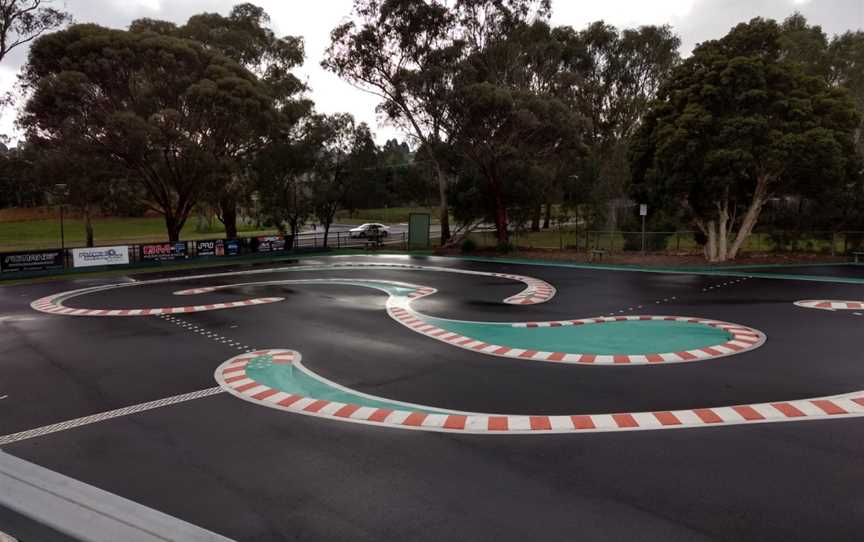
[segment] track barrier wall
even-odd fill
[[[397,233],[377,239],[351,237],[348,232],[330,232],[326,237],[323,231],[303,233],[296,235],[273,235],[227,239],[211,239],[187,240],[176,243],[154,243],[100,246],[84,248],[53,249],[7,252],[0,252],[0,280],[33,277],[78,270],[94,271],[162,265],[183,262],[224,260],[228,264],[234,259],[264,258],[318,250],[351,248],[358,249],[375,249],[383,247],[405,249],[408,242],[407,232]]]

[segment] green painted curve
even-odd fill
[[[446,330],[489,343],[514,348],[540,351],[605,355],[639,355],[685,351],[721,344],[732,339],[732,335],[726,331],[705,325],[686,322],[662,321],[621,321],[571,326],[526,328],[513,326],[509,324],[453,321],[420,315],[421,319]]]
[[[514,327],[509,323],[460,321],[434,317],[414,312],[417,317],[430,324],[454,333],[492,344],[528,350],[582,354],[609,355],[639,355],[685,351],[721,344],[732,339],[732,335],[724,330],[697,323],[669,321],[621,321],[572,326],[527,328],[523,327]],[[375,280],[355,281],[348,279],[339,279],[326,282],[374,288],[385,292],[403,303],[407,302],[408,295],[416,289]]]
[[[406,410],[406,405],[375,399],[335,387],[325,382],[315,378],[305,371],[298,369],[292,364],[273,364],[271,355],[262,355],[252,359],[246,366],[246,375],[260,384],[288,393],[316,399],[353,404],[375,408],[382,408],[396,410]],[[444,413],[413,406],[409,410],[432,414],[437,413]]]

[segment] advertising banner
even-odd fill
[[[80,267],[87,267],[113,265],[129,264],[129,246],[122,246],[99,247],[72,249],[73,266],[77,268]]]
[[[36,251],[9,253],[0,254],[0,272],[33,271],[41,270],[60,269],[64,268],[63,255],[63,251],[58,249],[47,251]]]
[[[221,256],[225,255],[225,242],[222,240],[201,240],[196,242],[196,252],[197,256],[202,256],[206,257],[213,256]]]
[[[281,236],[263,236],[255,238],[256,252],[262,253],[282,251],[286,250],[286,238]]]
[[[186,242],[180,242],[176,244],[165,243],[161,244],[141,245],[141,259],[147,261],[165,261],[183,259],[187,257],[187,246]]]
[[[241,252],[241,243],[239,239],[229,239],[225,241],[225,255],[230,256],[238,256]]]

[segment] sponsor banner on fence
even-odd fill
[[[229,239],[225,241],[225,255],[230,256],[238,256],[241,252],[241,241],[238,239]]]
[[[220,240],[205,240],[195,241],[195,254],[200,257],[221,256],[235,256],[240,254],[240,240],[236,239]]]
[[[63,251],[58,249],[47,251],[37,251],[10,253],[5,253],[0,256],[0,272],[33,271],[41,270],[60,269],[64,268],[63,255]]]
[[[222,240],[201,240],[195,242],[197,256],[221,256],[225,255],[225,242]]]
[[[99,247],[72,249],[73,267],[85,267],[113,265],[129,264],[129,247],[125,245],[123,246]]]
[[[263,236],[255,238],[256,252],[262,253],[282,251],[286,250],[287,245],[286,242],[286,237],[280,236]]]
[[[183,259],[187,257],[187,245],[185,241],[174,244],[167,243],[159,244],[141,245],[141,259],[147,261],[165,261],[170,260]]]

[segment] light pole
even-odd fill
[[[60,222],[61,244],[61,250],[65,250],[65,243],[64,220],[64,206],[66,194],[67,184],[55,184],[55,188],[59,193],[61,197],[60,202]]]

